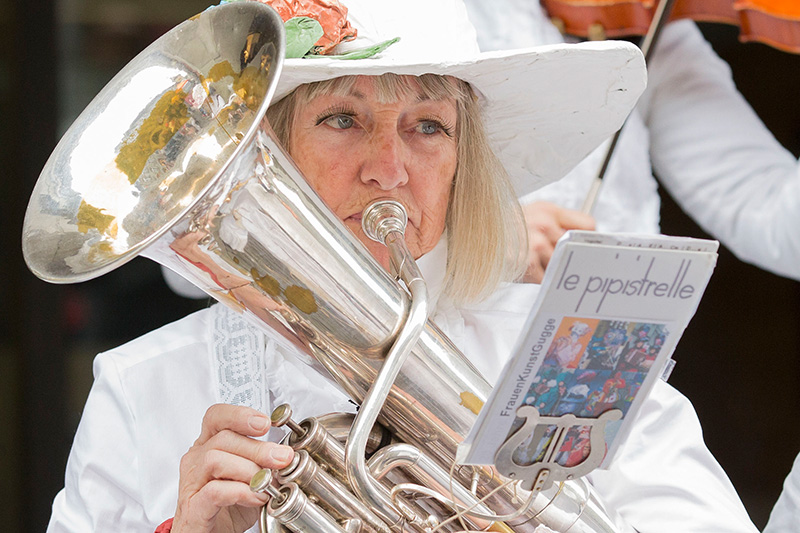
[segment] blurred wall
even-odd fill
[[[34,278],[22,264],[19,241],[25,206],[38,173],[62,132],[107,80],[140,50],[177,22],[207,7],[204,1],[167,2],[144,0],[39,0],[28,3],[0,3],[0,100],[4,116],[0,132],[0,196],[6,201],[0,212],[0,368],[0,523],[6,532],[44,531],[53,495],[61,488],[67,454],[91,380],[91,360],[96,352],[119,344],[208,304],[175,297],[163,284],[157,266],[139,259],[100,279],[75,286],[50,286]],[[705,297],[676,354],[678,363],[671,382],[693,399],[704,426],[707,443],[729,473],[757,525],[763,525],[794,455],[800,450],[800,296],[797,283],[773,276],[741,263],[724,250]],[[800,112],[796,97],[800,71],[800,58],[758,45],[736,43],[736,28],[709,25],[702,27],[720,53],[732,64],[741,89],[780,140],[796,154],[800,151]],[[666,196],[662,222],[666,234],[704,236]]]
[[[145,2],[138,0],[110,0],[88,3],[77,0],[38,0],[28,3],[0,3],[0,89],[3,117],[0,129],[0,195],[6,202],[0,210],[0,247],[0,425],[0,530],[11,533],[45,531],[54,494],[62,487],[67,455],[92,380],[91,363],[94,355],[207,305],[207,301],[189,301],[172,294],[163,283],[158,265],[138,258],[107,276],[79,285],[55,286],[39,281],[26,270],[21,257],[20,238],[25,208],[37,176],[62,133],[106,82],[140,51],[172,26],[208,7],[207,1]]]

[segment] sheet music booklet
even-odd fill
[[[542,416],[559,416],[570,413],[582,418],[598,418],[605,410],[620,409],[622,418],[605,426],[606,453],[600,468],[607,466],[625,436],[629,424],[655,382],[670,367],[672,352],[697,307],[716,263],[718,242],[678,237],[570,231],[559,241],[549,264],[540,291],[514,350],[471,431],[458,450],[457,462],[464,464],[494,465],[496,451],[523,423],[514,413],[523,405],[533,405]],[[574,426],[570,428],[555,457],[559,465],[568,466],[581,462],[588,452],[589,427]],[[542,456],[548,437],[539,432],[514,449],[513,461],[522,465],[536,463]]]

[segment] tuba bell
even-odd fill
[[[375,232],[397,258],[394,278],[383,269],[315,194],[276,138],[264,116],[281,72],[285,46],[282,20],[271,8],[256,2],[236,2],[213,7],[179,25],[144,50],[110,81],[67,131],[45,165],[28,205],[23,232],[23,254],[32,273],[51,283],[75,283],[98,277],[141,254],[163,264],[262,328],[278,332],[325,369],[362,409],[355,421],[334,415],[295,423],[284,408],[274,414],[275,422],[293,427],[289,441],[298,451],[292,472],[277,472],[282,484],[265,509],[278,528],[321,531],[415,531],[477,529],[532,531],[542,524],[561,533],[615,532],[627,527],[605,510],[587,482],[575,479],[529,495],[491,468],[455,465],[455,450],[475,422],[477,407],[489,396],[490,386],[446,336],[427,317],[424,282],[402,245],[402,206],[382,204],[375,209]],[[323,518],[293,502],[309,500],[305,493],[313,493]],[[459,521],[441,526],[455,507],[472,509]],[[413,489],[435,495],[424,501],[404,495]],[[375,436],[374,418],[391,436]],[[268,490],[270,474],[255,485]],[[347,495],[334,495],[332,487],[345,488]],[[396,363],[392,373],[385,372],[390,360]],[[376,392],[375,381],[387,384]]]

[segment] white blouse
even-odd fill
[[[64,489],[56,497],[48,532],[149,532],[174,514],[177,498],[180,459],[198,436],[205,409],[218,402],[248,405],[267,412],[276,404],[291,402],[297,419],[333,411],[352,411],[354,404],[283,341],[253,326],[222,305],[215,305],[96,357],[94,368],[95,378],[69,458]],[[636,417],[630,435],[609,470],[592,472],[590,480],[608,505],[641,532],[756,532],[729,480],[704,445],[699,423],[689,401],[660,380]],[[458,309],[439,295],[446,253],[443,243],[419,261],[437,309],[432,318],[489,380],[494,382],[523,325],[539,286],[507,284],[483,303]],[[267,436],[278,440],[282,430],[274,429]]]

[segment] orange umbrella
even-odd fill
[[[676,0],[671,12],[671,19],[689,18],[696,21],[725,23],[740,26],[740,41],[758,41],[787,52],[800,53],[800,0]],[[565,33],[592,39],[615,38],[634,35],[645,35],[656,10],[657,0],[542,0],[543,5],[553,19],[554,23]]]

